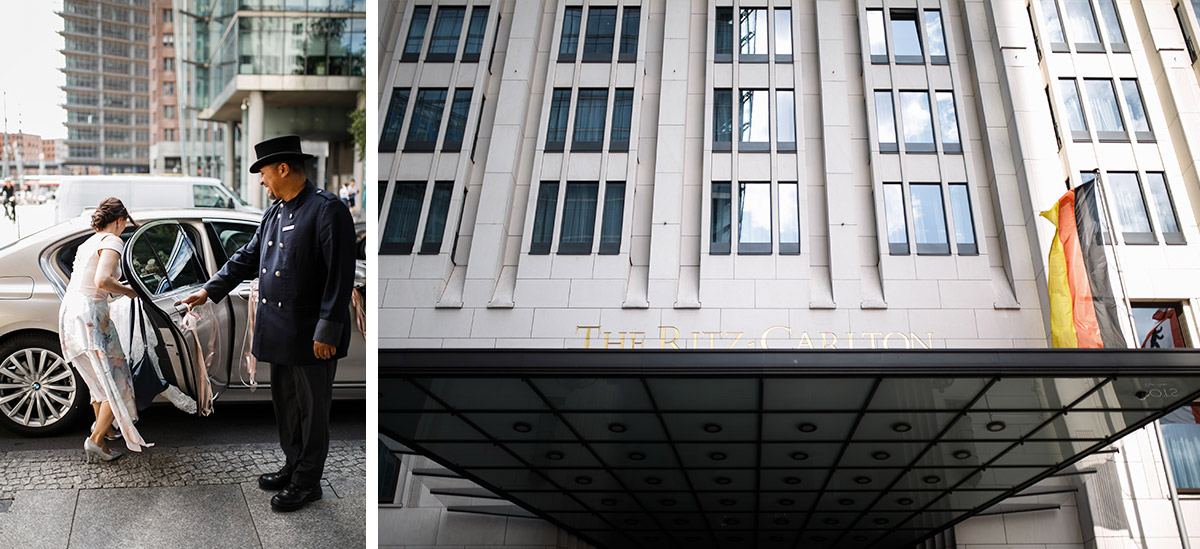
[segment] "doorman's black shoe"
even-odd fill
[[[296,511],[304,507],[307,503],[321,499],[322,493],[320,486],[310,489],[305,489],[289,483],[281,492],[273,497],[271,501],[272,508],[276,511],[281,512],[289,512]]]
[[[291,472],[285,469],[276,472],[264,474],[258,478],[258,483],[261,488],[266,490],[277,491],[283,490],[289,484],[291,476]]]

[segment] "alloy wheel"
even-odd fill
[[[51,350],[38,348],[25,348],[16,351],[0,362],[0,412],[17,425],[32,428],[43,428],[52,425],[62,419],[72,407],[77,391],[75,377],[69,364],[60,356]]]

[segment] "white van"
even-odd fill
[[[78,216],[86,210],[93,209],[106,197],[117,197],[131,210],[153,208],[208,208],[229,209],[261,213],[259,209],[252,207],[221,184],[220,180],[214,178],[143,175],[108,175],[104,176],[61,176],[57,194],[55,222],[61,222]]]

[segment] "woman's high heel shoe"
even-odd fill
[[[107,453],[98,445],[89,438],[86,438],[84,445],[85,455],[88,463],[92,462],[94,457],[98,461],[102,461],[106,462],[115,460],[123,455],[119,452],[111,450]]]

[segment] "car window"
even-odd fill
[[[194,207],[201,208],[217,208],[232,209],[234,206],[234,202],[230,195],[221,188],[214,185],[199,184],[193,185]]]
[[[73,271],[77,249],[86,239],[94,234],[89,232],[84,236],[70,242],[62,247],[55,256],[58,266],[65,274],[68,281]],[[126,229],[120,236],[123,241],[127,241],[134,233],[137,230],[131,226]]]
[[[207,222],[210,238],[214,244],[214,254],[218,264],[224,263],[239,249],[250,241],[257,229],[257,225],[247,223],[227,222],[215,222]]]
[[[138,279],[144,288],[154,297],[167,293],[199,285],[207,280],[191,239],[187,237],[180,226],[174,223],[165,223],[149,227],[132,241],[129,260]]]

